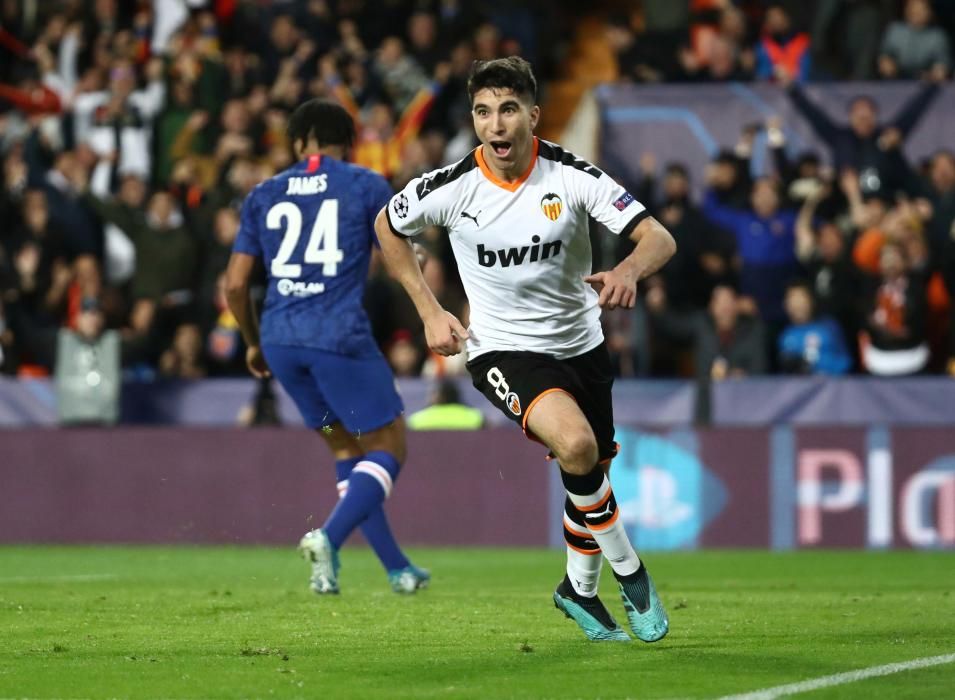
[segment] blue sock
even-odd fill
[[[361,532],[387,571],[404,569],[410,563],[401,550],[393,535],[383,508],[380,507],[370,513],[360,525]],[[336,470],[338,482],[339,494],[346,488],[352,470],[364,457],[336,461]]]
[[[383,502],[389,494],[400,469],[400,465],[391,454],[381,451],[371,451],[359,460],[349,475],[347,492],[334,509],[322,528],[328,537],[331,544],[338,550],[354,529],[376,510],[380,510]]]

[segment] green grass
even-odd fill
[[[648,555],[647,559],[671,618],[671,634],[659,644],[593,644],[554,609],[550,597],[563,569],[561,552],[536,550],[414,550],[415,562],[433,569],[433,588],[416,596],[400,597],[390,593],[383,573],[366,549],[343,552],[342,596],[317,598],[306,589],[307,567],[291,550],[247,548],[62,548],[0,547],[0,698],[148,698],[289,697],[312,698],[703,698],[747,691],[870,666],[955,652],[955,556],[949,554],[834,552],[813,553],[711,552]],[[955,663],[851,684],[811,694],[813,698],[941,698],[955,695]],[[621,622],[625,616],[606,571],[601,595]]]

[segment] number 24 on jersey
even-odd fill
[[[337,266],[343,259],[343,251],[338,248],[338,199],[328,199],[322,202],[311,229],[304,253],[304,264],[321,264],[323,276],[336,276],[338,271]],[[276,204],[267,212],[266,225],[271,230],[285,229],[277,254],[271,263],[271,276],[278,278],[298,278],[302,276],[302,264],[290,262],[302,232],[303,216],[300,208],[292,202],[285,201]]]

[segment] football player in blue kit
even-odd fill
[[[227,270],[227,299],[247,345],[247,367],[255,377],[275,376],[294,400],[308,427],[317,430],[335,456],[340,500],[322,527],[304,534],[299,549],[312,564],[311,589],[319,594],[338,593],[339,548],[358,526],[387,571],[392,590],[407,594],[427,585],[430,575],[408,561],[393,536],[383,509],[406,455],[403,407],[391,370],[375,343],[362,301],[375,236],[374,219],[393,194],[386,180],[376,173],[344,161],[356,137],[353,120],[341,106],[325,100],[311,100],[298,107],[289,119],[288,134],[298,163],[255,187],[243,204],[240,227]],[[258,261],[265,265],[267,288],[260,320],[250,297],[250,288]]]

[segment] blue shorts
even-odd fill
[[[396,419],[404,410],[390,367],[381,355],[362,358],[355,358],[319,349],[277,345],[265,345],[262,349],[269,368],[295,402],[307,426],[314,429],[340,422],[350,434],[358,434],[384,427]]]

